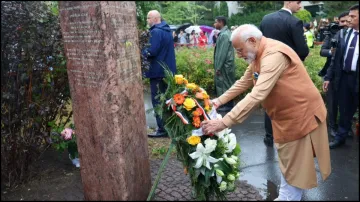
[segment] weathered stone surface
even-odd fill
[[[113,1],[59,1],[61,20],[61,26],[67,60],[67,68],[70,85],[80,159],[81,171],[85,200],[145,200],[151,188],[150,169],[148,156],[145,115],[141,77],[140,57],[138,49],[138,37],[136,25],[136,9],[135,2]]]

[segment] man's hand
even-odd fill
[[[219,108],[221,105],[221,104],[218,100],[217,98],[213,99],[212,99],[210,103],[214,108],[215,106],[215,109]]]
[[[202,130],[205,135],[221,131],[226,128],[226,126],[222,121],[221,119],[216,119],[218,120],[213,120],[203,121],[201,124]]]
[[[324,92],[327,92],[328,90],[328,88],[330,81],[324,81],[323,83],[323,87],[322,87]]]

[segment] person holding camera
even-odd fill
[[[337,123],[338,103],[338,99],[334,84],[334,81],[328,87],[326,94],[326,99],[328,115],[328,123],[330,134],[335,137],[337,128]],[[331,58],[337,45],[337,41],[334,37],[337,32],[333,33],[336,29],[329,29],[334,30],[332,33],[331,31],[327,32],[330,33],[326,36],[320,51],[320,55],[323,57],[327,57],[327,60],[324,66],[317,75],[324,77],[331,62]],[[339,33],[344,39],[348,28],[348,22],[347,22],[349,11],[341,13],[338,17],[339,21],[339,29],[341,29]]]
[[[330,65],[324,78],[323,88],[324,92],[327,92],[332,82],[337,93],[337,97],[339,98],[339,109],[340,115],[338,127],[336,135],[333,141],[329,145],[331,150],[345,144],[346,137],[351,129],[352,123],[352,119],[358,106],[359,92],[359,67],[358,63],[359,53],[359,6],[358,4],[351,7],[349,13],[350,22],[348,26],[351,28],[345,37],[338,32],[334,38],[337,40],[336,48]]]

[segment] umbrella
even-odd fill
[[[214,30],[216,28],[204,25],[201,25],[200,28],[203,32],[211,33],[213,29]]]
[[[192,25],[190,24],[192,23],[185,23],[181,25],[176,29],[175,33],[176,31],[176,34],[179,34],[180,32],[180,30],[184,30]]]
[[[191,26],[189,27],[184,30],[186,33],[191,33],[194,29],[195,31],[195,33],[199,33],[203,30],[200,29],[200,26]]]

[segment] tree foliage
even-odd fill
[[[218,16],[221,16],[228,17],[228,11],[229,13],[227,3],[223,1],[221,1],[219,6],[217,5],[215,6],[213,11],[214,15],[214,18]]]
[[[349,8],[354,5],[359,3],[356,1],[324,1],[323,11],[325,12],[327,17],[332,17],[337,16],[343,12],[345,11],[349,11]]]
[[[241,1],[240,4],[243,8],[243,13],[246,15],[259,12],[268,11],[272,11],[279,10],[283,5],[283,1]]]
[[[178,2],[168,2],[164,3],[166,7],[162,15],[165,20],[170,24],[180,24],[190,22],[195,25],[198,24],[199,20],[203,19],[204,17],[204,11],[208,11],[212,10],[205,7],[206,6],[199,5],[195,2],[188,2],[180,1]]]
[[[30,164],[47,148],[51,128],[48,127],[48,122],[55,120],[58,115],[68,117],[72,115],[65,108],[66,102],[70,97],[66,66],[61,38],[57,2],[15,1],[1,1],[1,8],[1,114],[1,172],[2,180],[10,186],[27,179]]]
[[[207,8],[209,8],[209,10],[203,11],[203,18],[199,19],[198,24],[200,25],[204,25],[213,26],[214,22],[214,20],[216,16],[214,16],[213,10],[215,6],[215,2],[213,1],[197,1],[196,3],[199,5],[203,6]]]
[[[304,22],[302,23],[309,22],[310,22],[312,18],[312,16],[310,12],[305,9],[302,9],[300,10],[296,13],[293,15]]]
[[[136,11],[137,15],[138,27],[140,29],[145,29],[147,25],[147,15],[150,10],[160,10],[161,7],[159,3],[155,1],[136,1]]]

